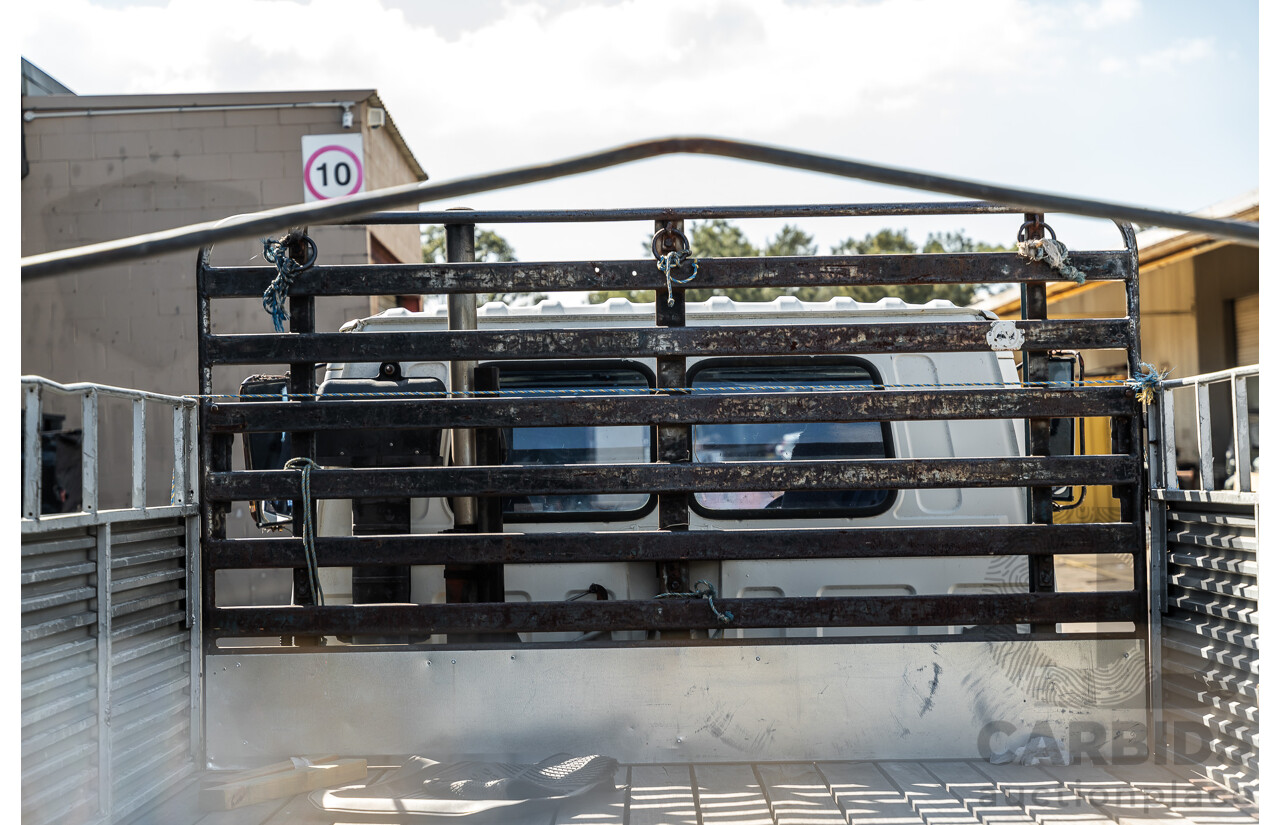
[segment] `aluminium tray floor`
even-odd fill
[[[133,818],[130,825],[341,825],[352,823],[510,823],[517,825],[822,825],[1137,825],[1148,822],[1169,825],[1241,825],[1258,822],[1258,808],[1172,765],[1030,767],[956,761],[912,761],[625,765],[616,772],[617,789],[565,803],[559,810],[520,817],[492,818],[328,813],[319,809],[304,795],[217,813],[200,812],[195,799],[199,786],[221,775],[210,771],[188,782],[178,793]],[[367,783],[402,765],[404,757],[371,757]]]

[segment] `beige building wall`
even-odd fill
[[[23,111],[38,115],[21,125],[30,172],[22,181],[22,252],[24,256],[158,231],[303,202],[301,135],[343,133],[340,105],[319,105],[352,100],[353,123],[365,136],[366,191],[426,179],[389,118],[382,128],[370,129],[367,109],[383,106],[374,92],[368,91],[103,97],[65,95],[22,98]],[[197,392],[196,249],[187,252],[22,283],[21,371],[63,382],[90,381],[173,394]],[[313,227],[321,264],[369,263],[374,239],[401,262],[421,260],[418,227]],[[129,467],[129,411],[104,404],[101,442],[103,471]],[[256,298],[216,303],[215,332],[268,332],[272,323]],[[368,298],[317,299],[317,329],[336,330],[345,320],[369,314]],[[262,265],[260,241],[220,243],[211,256],[216,265]],[[153,503],[168,503],[171,459],[152,448],[148,463],[148,485]],[[215,392],[232,393],[252,367],[215,373]],[[103,507],[123,506],[128,481],[102,485]],[[147,410],[156,440],[172,430],[167,410]],[[66,425],[75,426],[79,416],[71,409]],[[179,107],[185,111],[137,111]]]

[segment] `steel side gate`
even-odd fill
[[[29,824],[111,823],[125,820],[190,776],[203,761],[199,598],[187,598],[199,589],[194,400],[89,383],[63,385],[35,376],[23,376],[23,516],[21,521],[22,653],[22,822]],[[74,512],[49,512],[43,494],[42,417],[50,408],[80,414],[80,507]],[[132,426],[131,460],[127,466],[128,507],[103,508],[102,487],[120,478],[100,468],[100,424],[104,402],[127,410]],[[173,451],[173,478],[168,504],[147,504],[146,459],[148,448]],[[147,429],[161,410],[172,416],[172,442],[160,445]]]
[[[674,674],[693,674],[707,686],[698,713],[729,697],[784,706],[780,672],[845,679],[847,697],[861,690],[849,681],[894,667],[1002,674],[986,708],[963,720],[967,753],[1031,730],[1043,715],[1079,748],[1140,758],[1146,751],[1148,606],[1143,412],[1129,383],[1047,385],[1047,357],[1052,350],[1123,350],[1131,378],[1139,375],[1136,245],[1131,227],[1120,224],[1124,250],[1071,253],[1085,280],[1122,283],[1128,315],[1112,319],[1047,319],[1046,285],[1065,276],[1011,252],[699,260],[693,288],[849,286],[1015,282],[1024,285],[1024,320],[800,325],[687,326],[685,289],[648,260],[472,263],[474,225],[511,220],[512,213],[463,212],[449,221],[450,263],[309,267],[289,287],[288,331],[274,334],[213,333],[217,302],[261,296],[276,275],[275,268],[214,266],[207,250],[198,259],[204,639],[209,676],[210,758],[225,767],[303,751],[415,752],[427,742],[453,751],[516,753],[536,747],[586,748],[606,730],[627,729],[608,740],[621,760],[730,759],[734,753],[650,706]],[[287,431],[295,457],[315,459],[317,435],[340,430],[406,430],[425,427],[475,431],[477,466],[315,468],[308,479],[312,499],[427,498],[476,499],[475,526],[445,533],[317,537],[313,548],[319,568],[443,565],[463,582],[443,604],[314,604],[300,523],[293,537],[227,538],[226,520],[232,501],[291,499],[294,513],[303,513],[302,473],[292,470],[234,470],[231,457],[236,434]],[[947,563],[958,556],[1027,558],[1030,592],[821,597],[697,598],[531,602],[501,600],[501,566],[653,562],[667,589],[691,592],[690,565],[703,561],[902,558]],[[1029,523],[974,526],[806,528],[801,542],[787,529],[689,530],[692,494],[786,489],[889,490],[989,487],[1026,488]],[[1030,446],[1025,456],[706,463],[693,461],[689,433],[696,424],[1001,419],[1027,420]],[[430,360],[459,364],[496,359],[533,363],[548,359],[655,359],[655,386],[648,394],[587,399],[554,393],[515,398],[477,392],[376,400],[316,398],[315,364]],[[1005,335],[1020,342],[1026,370],[1022,386],[902,386],[710,395],[689,391],[688,358],[991,351]],[[653,290],[654,327],[469,330],[463,309],[476,293]],[[517,421],[520,427],[646,426],[654,429],[656,462],[591,465],[502,466],[493,459],[491,433]],[[567,496],[591,493],[657,495],[657,529],[590,532],[504,532],[498,501],[511,496]],[[451,330],[339,333],[315,331],[317,296],[407,294],[449,295]],[[815,694],[786,719],[787,733],[760,735],[772,758],[856,758],[874,743],[824,730],[822,698]],[[1120,553],[1133,561],[1133,588],[1106,592],[1057,592],[1054,556]],[[215,589],[218,570],[293,568],[294,605],[231,605]],[[289,367],[289,400],[248,402],[219,395],[214,372],[251,364]],[[1110,484],[1120,500],[1119,521],[1054,524],[1052,487]],[[1098,455],[1049,456],[1048,422],[1057,417],[1105,417],[1111,422],[1112,444]],[[725,638],[717,629],[919,627],[912,636],[819,636],[804,642]],[[655,213],[655,254],[680,253],[682,222],[676,209]],[[991,204],[958,203],[948,212],[1021,214],[1029,238],[1044,230],[1043,217]],[[937,214],[937,203],[861,206],[860,215]],[[514,642],[511,633],[593,634],[579,644]],[[339,641],[359,635],[427,639],[425,644],[347,645]],[[796,217],[824,207],[766,207],[734,217]],[[1126,622],[1120,631],[1064,632],[1060,624]],[[495,721],[491,708],[526,708],[518,726]],[[424,704],[411,712],[403,707],[406,688]],[[609,634],[634,631],[644,638],[610,641]],[[407,216],[374,216],[368,222],[407,222]],[[927,749],[930,723],[913,741]],[[965,691],[948,676],[943,693]],[[856,675],[840,663],[860,661]],[[370,734],[350,729],[360,718]]]
[[[1259,499],[1250,470],[1256,444],[1251,435],[1250,415],[1256,416],[1258,365],[1161,382],[1158,404],[1151,408],[1151,573],[1157,621],[1152,626],[1158,755],[1255,802],[1259,802],[1259,703],[1258,606]],[[1189,390],[1195,416],[1198,448],[1194,463],[1201,481],[1190,490],[1180,484],[1174,432],[1175,390]],[[1224,453],[1213,445],[1212,389],[1225,387],[1231,422],[1230,447],[1236,458],[1236,471],[1227,490],[1216,481],[1215,457]]]

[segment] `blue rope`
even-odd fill
[[[284,308],[289,290],[298,274],[314,265],[316,257],[316,246],[305,234],[301,239],[309,250],[308,259],[302,262],[294,260],[290,255],[285,239],[263,239],[263,254],[265,259],[276,266],[277,274],[263,294],[263,308],[272,316],[275,332],[284,332],[284,323],[288,316]]]
[[[674,306],[673,284],[683,285],[692,282],[696,277],[698,270],[698,262],[696,258],[690,258],[688,251],[673,251],[660,256],[657,260],[656,265],[662,272],[666,281],[666,287],[668,294],[668,306]],[[686,259],[692,260],[693,266],[692,271],[688,277],[682,279],[671,274],[672,270],[680,267]]]
[[[705,580],[700,580],[695,583],[695,590],[686,592],[667,592],[659,594],[654,598],[660,599],[669,598],[705,598],[717,620],[724,625],[734,621],[734,614],[729,611],[722,611],[717,608],[714,601],[717,594],[714,586]]]
[[[310,482],[310,471],[319,465],[309,458],[295,457],[286,462],[284,469],[298,469],[302,472],[301,485],[302,490],[303,530],[302,536],[310,581],[317,605],[324,605],[324,599],[318,574],[318,564],[315,549],[315,527],[312,517]]]
[[[1155,401],[1155,391],[1159,388],[1162,381],[1167,377],[1171,370],[1158,371],[1153,365],[1145,362],[1140,362],[1142,373],[1128,380],[1126,384],[1133,387],[1136,391],[1136,396],[1145,406]]]

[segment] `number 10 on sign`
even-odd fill
[[[337,135],[307,135],[302,137],[304,192],[306,202],[342,197],[360,192],[364,190],[363,143],[361,134],[341,134]]]

